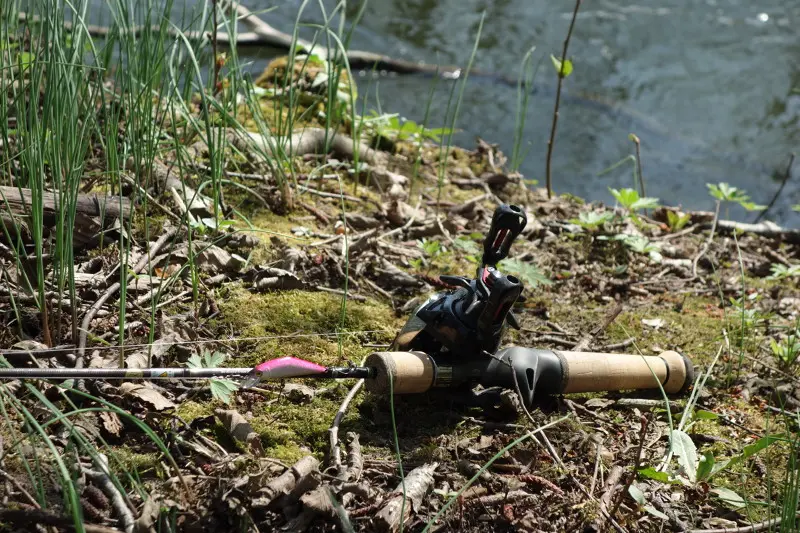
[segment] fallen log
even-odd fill
[[[79,214],[91,217],[98,217],[111,219],[120,218],[126,218],[130,213],[130,202],[127,198],[115,196],[79,193],[75,203],[75,211]],[[32,190],[6,186],[0,186],[0,199],[6,212],[10,210],[14,215],[29,215],[33,199]],[[41,194],[44,213],[58,213],[60,204],[60,194],[46,191]]]

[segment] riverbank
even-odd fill
[[[358,90],[348,72],[315,55],[277,61],[258,79],[240,76],[239,59],[185,44],[164,67],[165,27],[159,41],[120,41],[128,76],[97,78],[89,66],[58,60],[90,45],[78,35],[56,32],[53,48],[35,48],[23,39],[5,47],[0,136],[5,200],[1,307],[5,358],[14,367],[248,367],[278,356],[295,356],[325,365],[357,364],[371,352],[387,347],[416,305],[431,293],[451,289],[438,275],[473,275],[495,206],[507,202],[524,208],[529,224],[499,268],[520,278],[526,288],[516,311],[522,329],[509,331],[505,342],[545,348],[652,354],[675,349],[692,358],[700,377],[693,394],[664,402],[659,394],[590,394],[548,398],[526,414],[509,390],[493,405],[474,406],[459,394],[433,393],[392,399],[349,389],[354,384],[292,379],[241,391],[234,381],[142,381],[10,382],[2,385],[3,428],[4,524],[72,524],[87,531],[294,530],[398,530],[400,513],[408,513],[403,531],[426,531],[718,530],[795,514],[798,327],[800,323],[800,236],[769,224],[748,227],[725,220],[728,206],[749,200],[729,187],[709,187],[710,199],[721,199],[717,212],[683,212],[627,189],[614,190],[615,206],[535,189],[489,138],[466,147],[449,146],[449,129],[416,124],[390,114],[353,107]],[[218,67],[201,91],[192,71],[168,68],[205,61]]]

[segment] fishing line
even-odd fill
[[[389,333],[389,330],[358,330],[354,331],[321,333],[303,333],[263,336],[225,338],[215,339],[193,340],[168,341],[139,344],[133,344],[118,346],[108,346],[86,347],[87,351],[103,351],[137,349],[159,346],[186,345],[200,345],[212,343],[227,343],[266,340],[297,338],[332,337],[351,335],[379,333]],[[58,353],[68,353],[77,351],[78,347],[70,346],[27,350],[21,349],[0,349],[0,356],[12,355]]]

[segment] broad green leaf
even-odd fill
[[[188,367],[193,368],[203,368],[203,362],[200,355],[196,354],[192,354],[186,363]]]
[[[750,201],[743,201],[739,202],[742,207],[749,211],[761,211],[767,208],[767,205],[756,204]]]
[[[226,354],[219,352],[205,352],[204,354],[205,364],[206,368],[212,368],[220,366],[224,362],[226,358]]]
[[[501,261],[498,265],[500,269],[508,271],[516,275],[531,287],[535,287],[539,285],[551,285],[552,281],[548,278],[539,270],[537,266],[532,263],[531,263],[514,258]]]
[[[225,379],[210,379],[210,385],[212,396],[226,404],[231,404],[233,393],[238,390],[239,384],[233,381]]]
[[[642,209],[648,209],[655,208],[659,207],[659,198],[644,197],[636,200],[629,208],[635,211]]]
[[[698,410],[694,413],[694,417],[699,420],[716,420],[720,417],[717,414],[710,411],[704,410],[700,409],[702,410]]]
[[[629,209],[640,199],[638,192],[633,189],[628,188],[624,188],[620,190],[614,189],[609,189],[611,193],[618,202],[625,208]]]
[[[639,506],[645,506],[646,500],[644,494],[635,484],[631,484],[628,489],[630,496],[636,501]]]
[[[672,484],[678,483],[678,481],[670,477],[669,473],[657,471],[654,467],[646,467],[648,468],[639,469],[638,472],[640,475],[646,478],[651,479],[665,483]]]
[[[673,430],[671,434],[671,444],[672,450],[678,459],[678,461],[689,480],[693,483],[697,480],[697,467],[698,461],[696,447],[688,434],[681,430]]]
[[[649,505],[645,505],[644,510],[649,514],[656,517],[665,520],[669,519],[668,518],[668,516],[653,507],[654,506]]]
[[[746,503],[742,497],[732,490],[725,488],[715,488],[710,491],[714,494],[728,506],[734,509],[738,509],[746,506]]]
[[[744,460],[764,449],[776,441],[784,440],[784,435],[769,435],[759,439],[755,443],[745,446],[741,455],[741,460]]]
[[[578,219],[571,219],[570,222],[586,228],[594,229],[614,219],[614,214],[608,211],[600,212],[593,211],[589,212],[580,212]]]
[[[697,481],[704,481],[708,479],[712,474],[715,461],[713,453],[709,451],[704,453],[700,460],[698,464],[697,471]]]
[[[677,231],[683,228],[691,219],[691,215],[687,214],[679,215],[672,211],[667,211],[667,215],[668,225],[672,230]]]
[[[715,464],[712,469],[711,476],[727,468],[732,467],[742,462],[770,445],[774,442],[785,439],[783,435],[768,435],[749,445],[745,446],[741,454],[736,455],[729,459]]]
[[[573,66],[571,60],[566,59],[563,65],[563,77],[566,78],[571,74],[573,70]],[[561,75],[562,66],[562,62],[557,58],[551,54],[551,59],[555,68],[556,72]]]

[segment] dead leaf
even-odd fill
[[[151,388],[144,385],[130,382],[127,382],[120,385],[119,389],[125,394],[139,399],[152,405],[155,409],[159,411],[170,408],[176,407],[174,403],[166,398],[159,392]]]
[[[313,399],[315,395],[315,390],[307,385],[294,383],[287,383],[283,388],[283,393],[292,403],[303,404],[310,403]]]
[[[664,326],[666,322],[662,319],[658,318],[654,319],[642,319],[642,323],[647,326],[651,327],[655,329],[658,329]]]
[[[293,273],[279,268],[268,267],[261,269],[255,273],[254,289],[261,291],[274,290],[283,290],[306,289],[307,285]]]
[[[154,524],[160,513],[160,504],[151,495],[145,502],[140,515],[134,524],[134,533],[155,533]]]
[[[131,368],[145,368],[149,366],[157,364],[169,350],[172,346],[183,341],[180,335],[175,332],[169,332],[161,338],[157,340],[150,346],[132,353],[125,357],[126,367]]]
[[[118,438],[123,428],[120,418],[115,412],[105,411],[100,411],[99,415],[104,428],[110,434]]]
[[[602,398],[592,398],[587,400],[584,406],[588,408],[604,408],[614,403],[614,400],[610,399]]]
[[[215,413],[230,435],[237,441],[242,442],[247,444],[253,454],[258,457],[263,456],[263,447],[259,435],[255,432],[251,426],[238,411],[232,410],[216,409]]]

